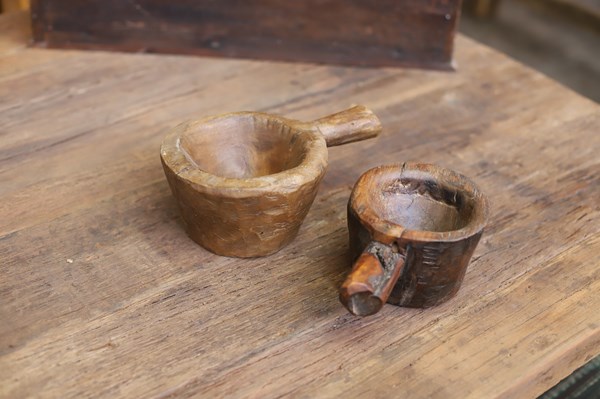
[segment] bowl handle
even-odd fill
[[[367,108],[361,105],[358,105],[343,111],[324,117],[312,122],[318,130],[322,133],[326,140],[328,147],[364,140],[370,138],[375,137],[381,132],[382,128],[381,123],[375,114]]]
[[[354,264],[352,270],[340,288],[340,302],[353,314],[359,316],[367,316],[377,313],[386,302],[406,265],[406,255],[394,250],[394,248],[373,240],[364,250]]]

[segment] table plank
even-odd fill
[[[600,183],[600,107],[537,73],[464,37],[457,38],[458,73],[392,69],[363,69],[239,60],[28,49],[25,14],[0,16],[0,82],[0,372],[0,395],[7,397],[153,396],[336,397],[389,397],[391,393],[411,397],[530,397],[541,393],[600,351],[599,277]],[[355,103],[366,104],[380,116],[385,130],[380,139],[331,149],[329,171],[296,241],[268,258],[240,260],[214,256],[193,243],[184,233],[160,165],[158,150],[165,130],[184,119],[236,110],[261,110],[311,120]],[[362,320],[347,314],[337,299],[337,289],[349,267],[345,207],[352,184],[364,170],[381,163],[413,160],[436,163],[472,176],[492,200],[492,219],[456,298],[428,311],[385,306],[380,314]]]

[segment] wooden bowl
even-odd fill
[[[363,106],[358,106],[312,122],[302,122],[264,113],[240,112],[208,117],[179,125],[166,135],[161,148],[161,157],[165,173],[173,194],[177,201],[189,236],[196,242],[216,254],[239,257],[256,257],[274,253],[293,240],[316,195],[318,185],[327,169],[328,147],[366,139],[377,135],[381,130],[380,122],[374,114]]]
[[[352,192],[348,206],[348,222],[350,238],[350,248],[356,260],[352,270],[340,290],[340,299],[351,313],[362,316],[377,313],[386,301],[395,305],[413,307],[428,307],[436,305],[452,297],[458,290],[464,277],[469,261],[486,225],[489,212],[488,200],[472,181],[459,173],[430,164],[414,163],[405,163],[377,167],[366,172],[359,178]]]

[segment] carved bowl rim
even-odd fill
[[[216,193],[228,197],[246,197],[264,195],[274,191],[279,193],[294,192],[306,185],[320,181],[327,169],[328,151],[325,139],[314,124],[289,119],[276,115],[259,112],[242,111],[209,116],[200,119],[183,122],[170,130],[163,140],[160,153],[164,167],[170,169],[179,179],[188,183],[197,191],[201,192]],[[181,136],[190,130],[196,128],[216,119],[248,117],[247,116],[278,121],[297,131],[298,139],[304,140],[307,147],[306,155],[299,164],[291,168],[276,173],[260,176],[245,178],[226,177],[213,174],[202,169],[187,157],[180,146]]]
[[[364,172],[357,181],[352,191],[348,204],[348,210],[353,213],[363,226],[372,232],[374,237],[383,243],[390,244],[395,241],[404,240],[423,242],[453,242],[463,240],[481,232],[488,222],[490,211],[489,201],[478,186],[468,177],[453,170],[443,168],[434,164],[414,162],[405,162],[377,166]],[[470,218],[467,224],[459,229],[447,231],[430,231],[411,229],[406,228],[389,220],[382,219],[369,204],[367,199],[360,187],[367,180],[377,173],[386,172],[392,174],[396,174],[399,179],[406,170],[431,176],[436,180],[451,184],[470,196],[475,205],[474,216]]]

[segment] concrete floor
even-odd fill
[[[505,53],[519,61],[545,74],[587,97],[600,103],[600,20],[570,12],[565,12],[564,8],[550,6],[547,0],[536,1],[528,0],[501,0],[495,16],[489,19],[480,18],[464,13],[460,25],[460,31],[467,36]]]

